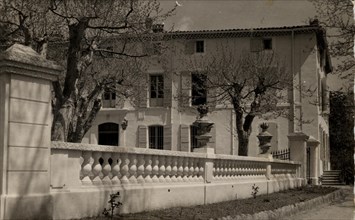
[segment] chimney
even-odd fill
[[[164,23],[160,23],[162,24],[154,24],[152,25],[152,29],[153,33],[163,33],[164,31]]]

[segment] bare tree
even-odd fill
[[[354,55],[354,36],[355,32],[354,19],[353,4],[351,0],[310,0],[316,8],[317,12],[317,20],[321,26],[327,28],[327,34],[328,40],[330,44],[329,46],[332,57],[336,57],[342,62],[335,68],[335,73],[341,73],[350,69],[355,66]]]
[[[274,114],[279,115],[283,112],[277,110],[277,104],[287,97],[288,86],[292,84],[292,76],[289,75],[283,64],[272,51],[258,52],[253,53],[244,51],[239,54],[225,47],[221,47],[212,55],[202,61],[193,62],[194,68],[206,76],[205,86],[208,91],[211,101],[225,105],[232,106],[236,116],[235,123],[239,145],[238,155],[247,156],[248,152],[249,137],[251,133],[252,124],[255,117],[267,114]]]
[[[65,74],[53,83],[53,109],[52,140],[59,140],[73,142],[80,142],[85,134],[91,126],[101,106],[101,97],[104,91],[113,91],[127,97],[131,92],[127,88],[132,88],[133,84],[142,72],[142,64],[139,58],[147,55],[139,47],[139,43],[144,41],[143,35],[149,34],[153,23],[160,22],[173,13],[176,8],[163,12],[158,2],[154,0],[141,1],[135,0],[109,0],[105,1],[87,0],[50,0],[46,1],[30,0],[1,0],[0,5],[0,22],[3,28],[2,34],[9,43],[18,42],[31,46],[43,55],[53,58],[65,66]]]

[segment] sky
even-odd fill
[[[173,25],[175,30],[205,30],[228,29],[241,28],[282,26],[303,25],[307,23],[310,18],[315,16],[315,10],[312,4],[306,0],[220,0],[197,0],[193,1],[185,0],[178,0],[178,2],[181,6],[177,8],[176,15],[168,19],[165,24],[168,29]],[[161,6],[164,8],[172,8],[176,3],[172,0],[161,0]]]
[[[304,25],[308,24],[309,19],[316,17],[316,11],[312,3],[307,0],[177,0],[180,5],[177,9],[176,14],[165,21],[165,29],[177,31],[198,30],[236,29],[243,28],[276,27],[300,25]],[[328,84],[331,90],[337,90],[348,85],[348,81],[344,82],[339,80],[337,75],[328,75]],[[162,8],[167,9],[172,8],[176,4],[176,0],[160,0]],[[336,59],[332,64],[336,64]]]

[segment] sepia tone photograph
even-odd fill
[[[265,220],[269,219],[312,220],[355,220],[354,162],[355,136],[354,118],[355,24],[355,1],[348,0],[60,0],[0,0],[0,219],[167,220]]]

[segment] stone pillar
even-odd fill
[[[292,133],[288,135],[290,152],[290,160],[292,161],[296,161],[301,163],[301,165],[298,171],[298,177],[302,179],[302,185],[305,185],[307,182],[307,154],[306,150],[307,146],[307,141],[309,136],[305,134],[302,132],[295,132],[297,133]]]
[[[317,140],[312,136],[311,135],[307,141],[307,147],[309,147],[310,151],[310,176],[311,184],[316,185],[320,184],[319,183],[318,179],[319,175],[318,171],[319,157],[318,152],[318,147],[320,143],[318,140]]]
[[[30,48],[19,44],[15,44],[0,55],[0,177],[0,219],[23,219],[21,218],[44,219],[51,218],[52,206],[51,198],[49,194],[50,186],[50,177],[51,109],[51,81],[57,78],[58,74],[61,72],[61,68],[52,62],[42,58],[40,55]]]

